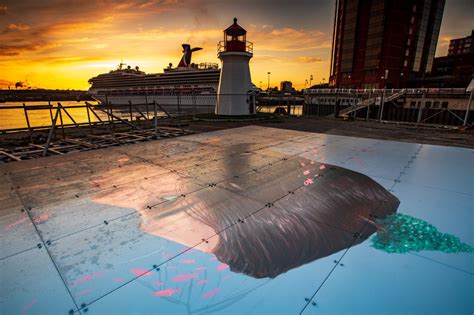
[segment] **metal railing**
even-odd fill
[[[244,44],[242,48],[241,52],[245,52],[248,53],[253,54],[253,43],[249,41],[244,41],[246,42],[238,42]],[[226,44],[230,42],[223,41],[219,41],[217,45],[217,53],[227,52],[228,51],[226,45]],[[234,51],[238,52],[241,50],[236,50]]]

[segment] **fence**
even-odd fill
[[[465,89],[456,88],[450,89],[430,88],[428,89],[321,89],[306,90],[303,111],[303,115],[337,117],[341,115],[359,119],[369,119],[389,121],[432,124],[447,125],[464,125],[473,123],[473,114],[471,109],[472,93],[468,93]],[[449,108],[447,100],[455,100],[457,104],[462,104],[462,108]],[[436,104],[435,108],[431,108],[431,103]],[[409,108],[407,99],[411,100]]]

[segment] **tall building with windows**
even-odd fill
[[[450,40],[450,43],[448,52],[448,56],[459,55],[463,54],[474,53],[474,46],[472,42],[474,35],[474,30],[472,30],[471,35],[463,38],[459,38]]]
[[[407,79],[421,77],[430,72],[432,66],[445,4],[445,0],[337,0],[334,17],[333,46],[331,58],[330,81],[330,86],[344,88],[396,88],[403,87]]]

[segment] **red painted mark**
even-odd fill
[[[198,276],[198,274],[196,273],[192,274],[184,274],[176,276],[171,280],[174,282],[183,282],[191,279],[199,277]]]
[[[310,170],[306,170],[302,173],[305,175],[306,175],[310,174]]]
[[[37,300],[35,299],[33,299],[30,303],[22,307],[22,312],[24,312],[28,311],[31,307],[37,303]]]
[[[125,279],[123,278],[114,278],[113,281],[120,283],[125,281]]]
[[[214,289],[202,295],[202,298],[208,298],[213,296],[220,292],[220,289],[216,288],[217,289]]]
[[[315,174],[314,177],[319,177],[319,174]]]
[[[314,183],[314,182],[311,178],[307,178],[304,182],[305,187],[306,186]]]
[[[312,164],[313,166],[314,162],[313,159],[312,161],[311,159],[310,164]]]
[[[27,221],[28,217],[24,217],[24,218],[18,220],[13,223],[12,223],[4,228],[7,230],[9,230],[17,225],[18,225],[26,221]]]
[[[320,165],[319,168],[320,170],[324,170],[326,168],[325,165]]]
[[[93,292],[92,290],[83,290],[79,292],[79,295],[85,295],[89,294]]]
[[[184,260],[179,263],[186,264],[194,264],[195,262],[195,260],[191,259],[187,260]]]
[[[44,213],[46,214],[43,214],[33,220],[34,223],[38,223],[46,220],[49,218],[49,214],[48,213]]]
[[[130,269],[130,271],[138,277],[139,276],[150,276],[154,274],[152,273],[154,272],[139,268],[134,268]]]
[[[229,268],[229,265],[228,265],[224,263],[220,263],[217,267],[216,269],[219,271],[221,271],[225,270]]]
[[[180,292],[181,289],[174,289],[168,288],[168,289],[157,291],[151,294],[154,296],[169,297],[170,297],[179,292]]]
[[[73,283],[73,285],[77,285],[91,280],[97,277],[101,276],[105,274],[104,272],[94,272],[94,273],[86,275],[80,278],[75,280]]]
[[[204,267],[199,267],[195,268],[195,270],[202,271],[202,270],[206,270],[208,268]]]
[[[200,280],[196,282],[197,285],[201,285],[206,283],[209,281],[207,280]]]

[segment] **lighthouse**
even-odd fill
[[[234,18],[234,23],[224,31],[224,40],[218,43],[218,57],[222,63],[215,113],[217,115],[246,115],[255,114],[255,100],[252,86],[249,66],[249,62],[253,55],[253,43],[246,41],[246,35],[247,31],[237,24],[237,18]]]

